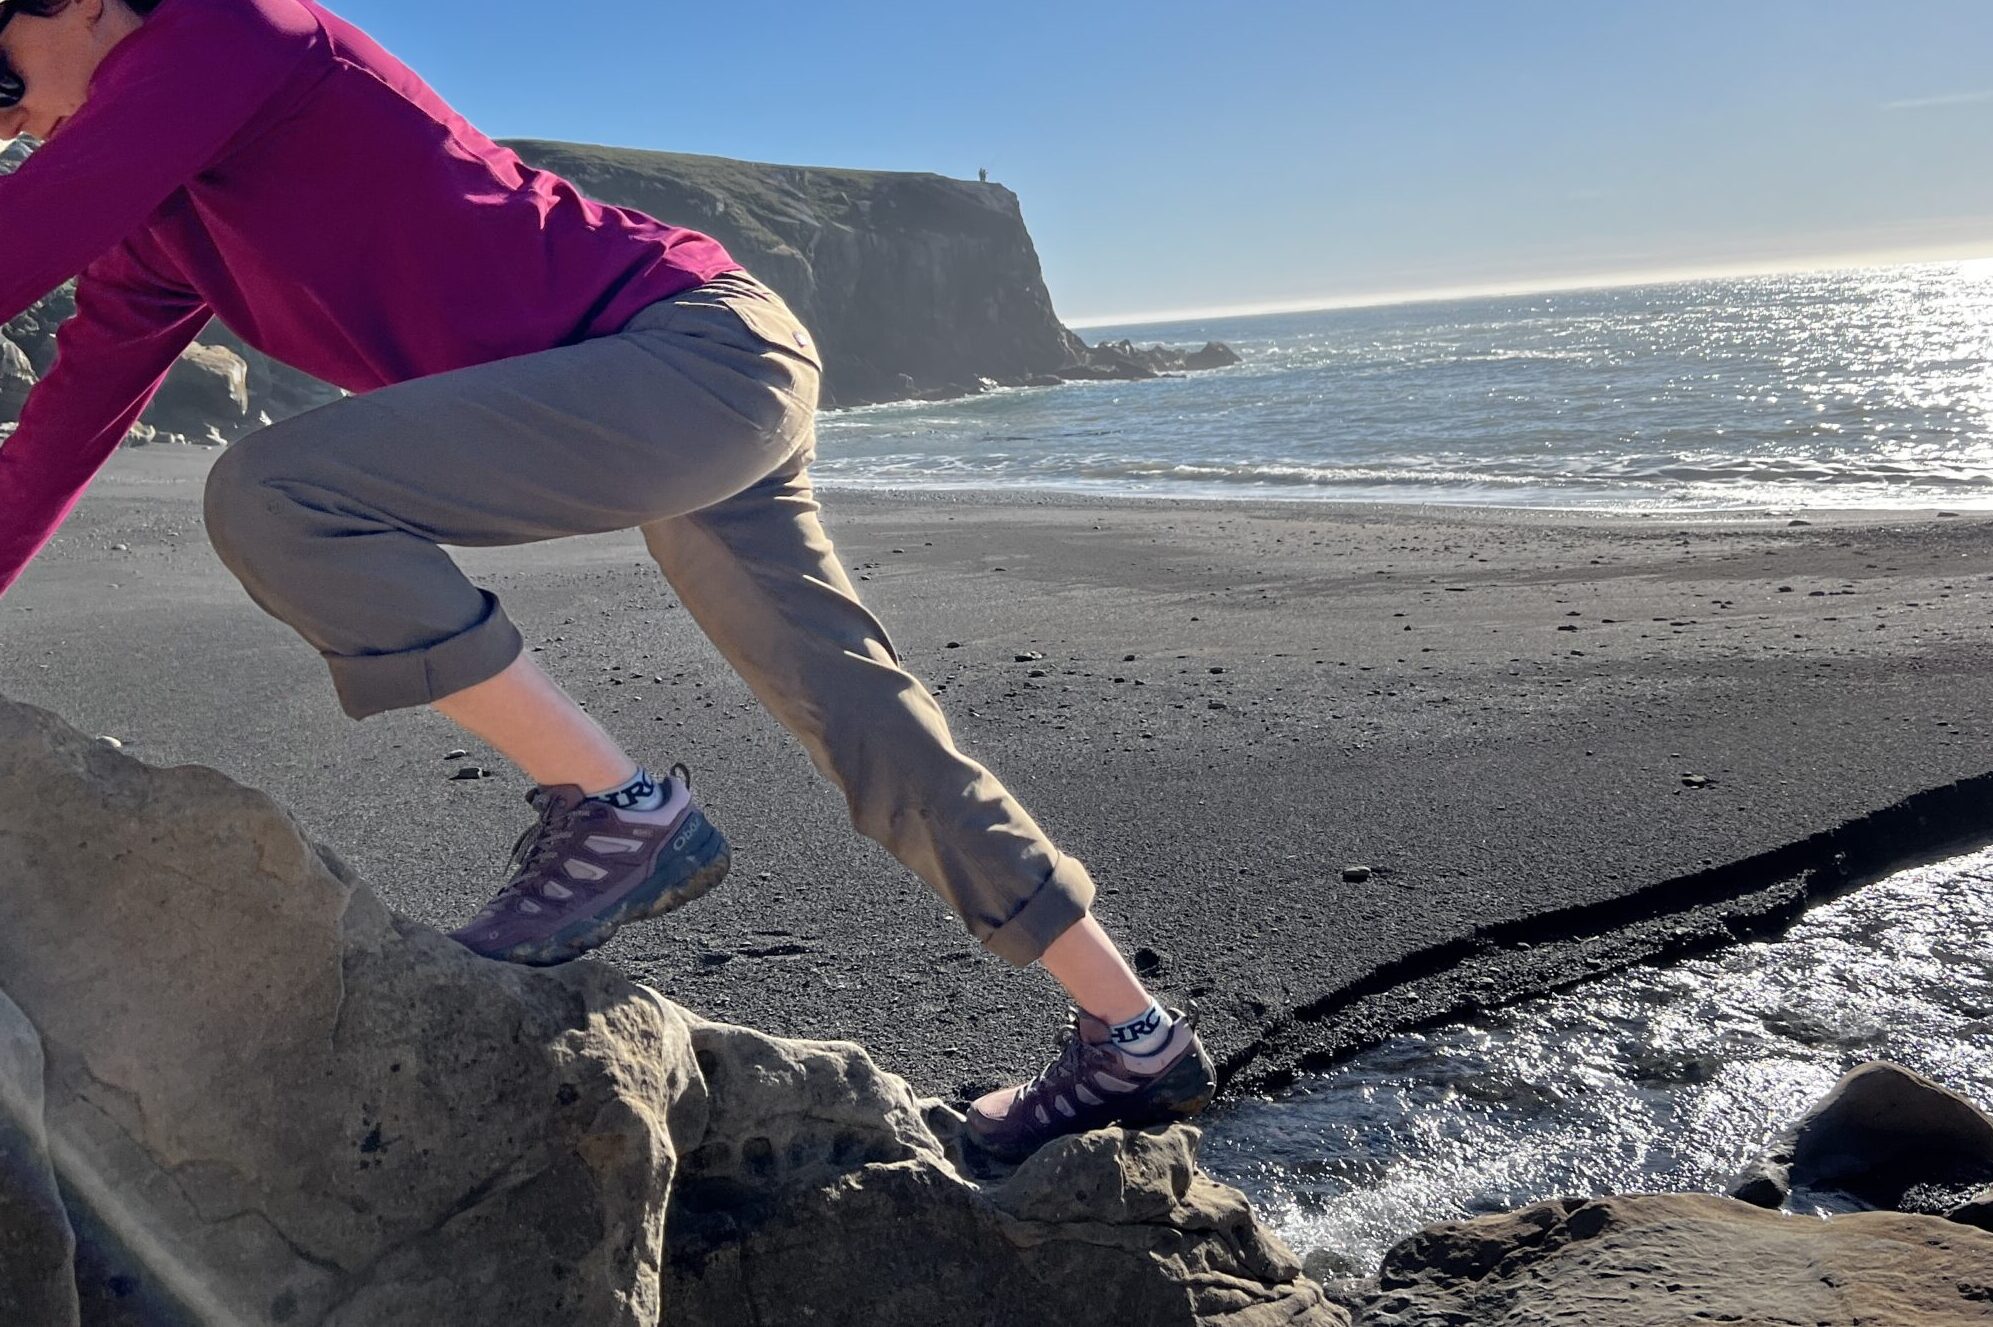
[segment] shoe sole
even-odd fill
[[[1179,1062],[1161,1076],[1151,1090],[1163,1094],[1180,1089],[1190,1094],[1132,1110],[1125,1116],[1098,1124],[1048,1134],[1038,1140],[1013,1147],[987,1139],[978,1132],[974,1122],[978,1117],[972,1108],[966,1115],[965,1135],[988,1155],[1010,1164],[1021,1162],[1054,1138],[1106,1128],[1142,1129],[1186,1120],[1202,1112],[1216,1097],[1215,1066],[1199,1041]]]
[[[728,875],[731,863],[730,845],[719,829],[695,806],[673,841],[690,831],[693,837],[644,881],[604,913],[579,918],[546,938],[491,956],[527,966],[552,966],[572,960],[598,948],[625,924],[664,915],[708,893]]]

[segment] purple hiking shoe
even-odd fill
[[[578,784],[535,786],[525,794],[541,818],[522,833],[511,854],[516,873],[469,923],[449,934],[483,957],[544,967],[572,960],[604,943],[622,924],[667,913],[706,893],[723,879],[731,864],[729,843],[691,800],[689,768],[673,765],[662,805],[657,811],[622,810],[587,796]]]
[[[1108,1024],[1080,1010],[1071,1011],[1056,1058],[1029,1083],[988,1093],[971,1105],[966,1116],[966,1134],[985,1152],[1003,1161],[1018,1162],[1054,1137],[1116,1125],[1139,1128],[1188,1118],[1203,1110],[1216,1094],[1215,1068],[1195,1031],[1195,1015],[1171,1008],[1172,1030],[1164,1045],[1151,1057],[1127,1057],[1112,1043]],[[1142,1072],[1138,1061],[1150,1061],[1149,1072]]]

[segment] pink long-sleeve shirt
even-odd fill
[[[468,124],[416,75],[357,28],[311,0],[167,0],[100,62],[81,110],[0,185],[0,323],[11,319],[74,275],[77,313],[57,330],[57,361],[30,393],[17,430],[0,447],[0,591],[5,591],[52,535],[156,392],[174,361],[213,315],[265,354],[354,392],[615,332],[642,306],[741,267],[711,236],[585,199],[562,177],[531,168]]]

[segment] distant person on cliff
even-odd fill
[[[252,599],[319,651],[350,717],[429,704],[505,754],[536,784],[509,880],[454,937],[489,958],[544,966],[579,957],[626,923],[676,909],[721,881],[731,852],[690,796],[690,770],[641,765],[536,665],[496,596],[468,581],[440,545],[507,545],[636,528],[686,610],[847,800],[854,824],[935,888],[987,948],[1017,967],[1042,962],[1078,1005],[1054,1062],[1029,1083],[973,1102],[969,1126],[989,1151],[1012,1158],[1063,1132],[1195,1114],[1214,1093],[1213,1069],[1188,1017],[1158,1005],[1089,912],[1095,888],[1081,862],[1060,852],[991,772],[956,748],[941,710],[858,598],[819,519],[810,476],[822,354],[788,305],[707,235],[594,201],[490,141],[363,31],[312,0],[0,0],[0,137],[31,135],[45,143],[0,184],[0,323],[77,276],[76,310],[0,455],[0,591],[44,545],[212,315],[261,351],[354,393],[247,435],[215,460],[204,490],[209,539]]]

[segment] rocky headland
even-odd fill
[[[504,141],[530,165],[562,174],[590,197],[704,231],[786,299],[816,334],[828,358],[821,404],[831,409],[901,399],[945,400],[1001,387],[1048,386],[1075,379],[1139,379],[1235,364],[1239,356],[1215,341],[1191,351],[1119,341],[1090,346],[1058,321],[1017,196],[1002,185],[919,173],[773,165],[715,157],[533,140]],[[264,356],[216,319],[182,357],[127,439],[127,445],[174,442],[220,446],[253,429],[338,397],[340,390]],[[73,281],[0,328],[0,430],[17,418],[28,391],[55,360],[55,329],[74,312]],[[0,148],[0,174],[15,169],[31,149],[24,139]]]
[[[1993,1122],[1966,1100],[1893,1065],[1857,1070],[1738,1182],[1739,1194],[1564,1199],[1420,1231],[1393,1249],[1374,1278],[1319,1284],[1238,1193],[1197,1168],[1195,1127],[1102,1131],[1058,1141],[1013,1169],[965,1150],[955,1105],[917,1093],[853,1042],[790,1040],[705,1018],[595,960],[539,971],[492,963],[401,917],[273,800],[203,765],[149,766],[32,705],[0,703],[0,1012],[0,1320],[10,1324],[619,1324],[1034,1324],[1097,1318],[1106,1302],[1116,1323],[1408,1327],[1556,1324],[1627,1327],[1710,1320],[1815,1327],[1949,1327],[1993,1315]],[[1875,1210],[1820,1218],[1765,1209],[1822,1188]]]

